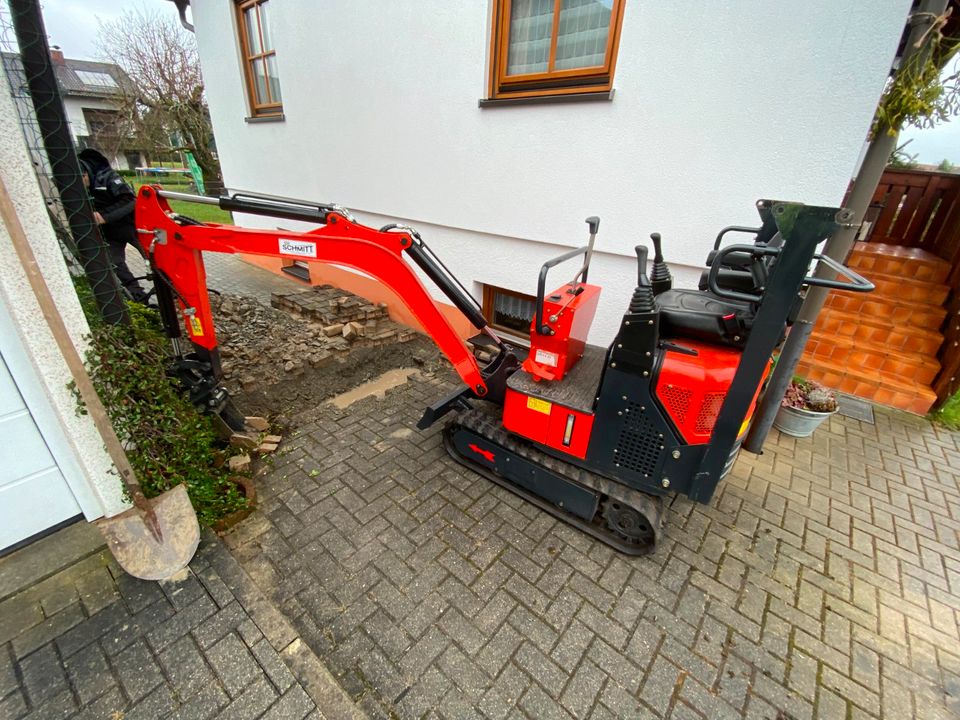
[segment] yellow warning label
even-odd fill
[[[547,401],[532,397],[527,397],[527,408],[548,415],[551,413],[552,404]]]
[[[202,325],[198,318],[194,315],[189,317],[189,323],[192,336],[197,337],[202,337],[204,334]]]

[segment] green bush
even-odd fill
[[[210,417],[202,414],[184,397],[173,380],[165,374],[169,361],[169,342],[160,330],[159,316],[156,311],[130,302],[131,327],[93,323],[91,347],[87,355],[87,367],[116,432],[126,447],[128,456],[145,495],[153,497],[181,483],[185,484],[201,524],[208,525],[233,512],[247,507],[247,500],[228,479],[230,473],[225,464],[216,467],[216,434]],[[87,293],[81,287],[77,289],[82,296]]]
[[[942,407],[932,413],[932,419],[940,423],[953,430],[960,430],[960,392],[946,401]]]

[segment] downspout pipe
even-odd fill
[[[194,34],[195,29],[193,24],[187,20],[186,12],[191,0],[171,0],[177,8],[180,22],[184,29]]]

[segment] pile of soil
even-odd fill
[[[290,427],[294,416],[316,407],[329,398],[376,377],[391,369],[405,367],[422,368],[430,372],[447,364],[431,341],[419,333],[404,333],[405,342],[383,342],[373,338],[358,337],[350,341],[341,335],[327,336],[322,322],[311,322],[301,314],[294,316],[277,308],[269,307],[253,298],[224,294],[210,297],[221,354],[225,385],[241,413],[267,417],[280,426]]]

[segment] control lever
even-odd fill
[[[599,216],[590,216],[584,220],[588,224],[589,234],[589,238],[587,247],[585,253],[583,265],[570,283],[571,286],[576,286],[578,282],[586,283],[589,269],[592,259],[593,250],[597,233],[599,228],[600,220]]]
[[[646,268],[648,256],[648,249],[643,245],[636,245],[635,249],[638,265],[638,287],[650,287],[651,283],[646,273]]]
[[[672,288],[672,276],[668,266],[665,262],[662,254],[661,237],[660,233],[653,233],[650,235],[654,248],[654,259],[651,274],[651,282],[654,294],[658,295]]]
[[[638,284],[634,291],[628,310],[632,314],[640,314],[654,312],[656,306],[651,282],[646,273],[646,267],[648,255],[648,249],[643,245],[637,245],[635,249],[638,265]]]

